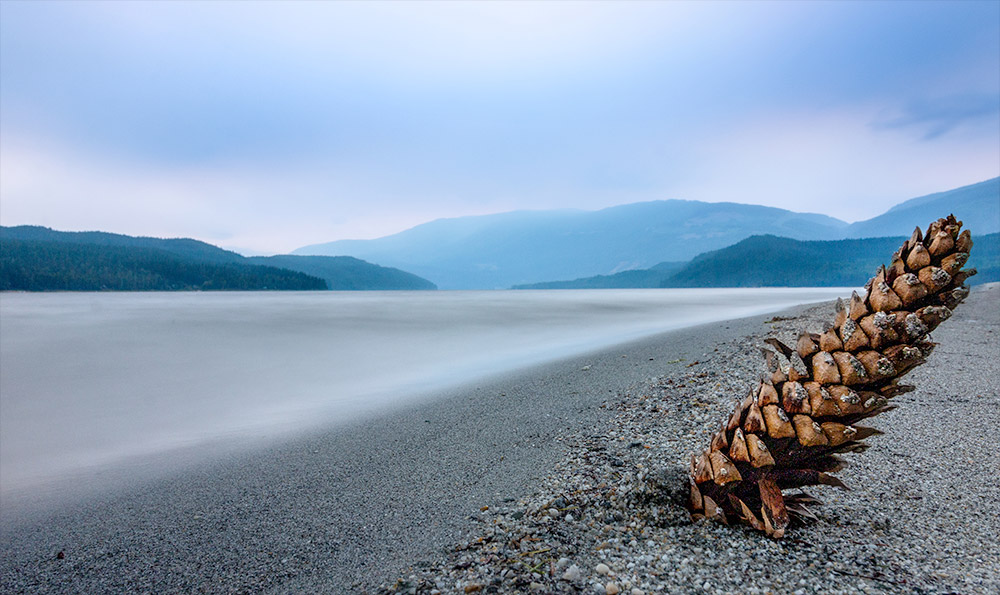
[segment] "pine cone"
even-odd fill
[[[868,447],[861,440],[881,432],[854,424],[895,407],[887,400],[914,387],[897,384],[901,377],[927,359],[934,347],[928,336],[969,293],[963,283],[976,269],[962,270],[972,246],[970,232],[960,232],[962,223],[950,215],[931,224],[925,236],[918,228],[894,255],[888,269],[883,266],[867,284],[865,299],[854,293],[849,303],[839,303],[835,324],[821,335],[802,333],[793,349],[774,338],[766,341],[778,351],[763,350],[771,374],[748,393],[714,436],[708,449],[691,459],[689,508],[693,517],[745,523],[776,538],[783,536],[791,518],[815,518],[807,506],[817,502],[805,494],[783,495],[782,490],[818,484],[845,486],[830,474],[845,466],[838,453],[862,451]]]

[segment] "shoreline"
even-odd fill
[[[603,434],[633,387],[692,372],[691,362],[730,368],[733,346],[752,354],[768,330],[775,313],[672,331],[631,343],[492,378],[348,427],[320,432],[251,453],[227,453],[223,461],[196,466],[146,485],[20,521],[4,518],[0,523],[0,586],[4,592],[198,592],[288,592],[350,588],[363,593],[395,580],[419,562],[431,566],[480,527],[483,506],[499,512],[536,492],[574,447],[566,437]],[[776,314],[788,317],[822,307],[825,317],[832,318],[829,306],[800,306]],[[701,441],[706,437],[690,427],[690,439]]]
[[[498,376],[403,407],[376,418],[248,452],[226,452],[217,462],[186,466],[148,482],[123,486],[117,493],[97,494],[53,512],[35,511],[0,518],[0,586],[31,584],[34,590],[60,585],[71,591],[102,591],[101,583],[78,572],[95,563],[97,554],[125,560],[142,551],[177,569],[146,573],[122,561],[108,590],[185,590],[180,585],[215,584],[215,571],[200,566],[199,544],[213,534],[223,539],[214,561],[231,569],[223,581],[226,590],[262,591],[275,586],[275,577],[312,576],[331,586],[360,583],[368,590],[393,577],[411,559],[434,557],[472,528],[468,517],[483,507],[524,495],[563,454],[557,436],[587,427],[598,428],[610,415],[599,406],[630,384],[657,376],[671,360],[696,358],[736,326],[749,332],[769,315],[672,331],[614,347]],[[172,539],[183,545],[180,551],[169,543]],[[67,557],[55,562],[59,550]]]
[[[1000,588],[1000,506],[1000,484],[974,480],[1000,420],[996,369],[989,367],[1000,355],[1000,284],[975,291],[951,320],[934,331],[935,353],[906,379],[917,391],[895,397],[897,408],[866,422],[886,434],[869,440],[867,453],[846,455],[847,467],[837,475],[853,489],[812,486],[807,491],[825,504],[811,507],[818,520],[791,529],[784,539],[774,540],[747,528],[711,522],[691,523],[686,510],[688,453],[701,448],[752,379],[764,371],[758,348],[764,334],[790,343],[801,330],[820,331],[833,319],[829,305],[810,307],[792,317],[774,317],[767,331],[748,337],[730,337],[717,346],[721,359],[686,369],[676,369],[650,382],[635,384],[613,405],[614,415],[601,435],[580,433],[566,438],[572,448],[534,494],[480,515],[479,530],[429,567],[415,565],[378,593],[454,593],[471,592],[524,593],[778,593],[996,593]]]
[[[251,448],[378,415],[415,399],[432,400],[481,379],[596,350],[715,317],[734,317],[849,294],[850,290],[823,288],[803,290],[696,290],[542,293],[489,292],[392,295],[388,294],[288,295],[263,294],[178,296],[141,294],[34,296],[3,301],[0,385],[0,505],[17,502],[19,494],[34,496],[37,487],[57,492],[55,484],[76,488],[100,475],[95,491],[117,475],[132,481],[131,474],[177,467],[173,459],[209,459],[236,440]]]

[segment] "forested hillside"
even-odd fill
[[[166,239],[118,234],[97,231],[77,232],[60,231],[40,226],[15,226],[13,227],[0,227],[0,239],[5,240],[10,239],[59,242],[60,243],[156,249],[171,253],[183,258],[216,263],[239,263],[244,259],[243,255],[203,242],[188,238],[180,238]]]
[[[897,237],[826,241],[800,241],[769,235],[751,237],[726,248],[701,254],[687,263],[666,262],[649,269],[627,271],[614,275],[518,286],[514,289],[574,289],[597,288],[703,287],[810,286],[862,286],[880,265],[885,263],[885,254],[892,254],[905,238]],[[973,236],[975,244],[968,265],[977,268],[980,274],[969,279],[969,285],[1000,280],[1000,233]]]
[[[641,269],[624,271],[611,275],[602,275],[566,281],[558,281],[519,285],[515,285],[512,289],[600,289],[623,288],[660,288],[675,273],[682,269],[688,263],[684,262],[663,262],[649,269]]]
[[[161,291],[186,290],[326,290],[326,283],[321,279],[298,272],[273,267],[228,263],[215,263],[185,258],[164,250],[154,248],[55,242],[49,241],[0,239],[0,290],[51,291]]]
[[[250,262],[284,268],[305,273],[323,279],[331,290],[432,290],[438,288],[433,283],[421,277],[395,268],[378,266],[352,257],[342,256],[337,257],[323,256],[280,255],[268,257],[251,257],[246,259]]]
[[[57,290],[97,291],[204,290],[369,290],[436,289],[429,281],[397,269],[382,267],[350,257],[319,257],[283,256],[246,258],[239,254],[194,239],[163,239],[98,232],[64,232],[36,226],[0,227],[0,290],[52,291]]]
[[[769,286],[835,286],[854,287],[864,285],[881,264],[889,265],[886,255],[891,255],[902,243],[905,237],[828,241],[798,241],[769,235],[751,237],[732,246],[700,255],[663,283],[662,287],[746,287]],[[970,278],[969,283],[974,284],[1000,280],[1000,234],[993,233],[976,237],[968,266],[979,268],[979,275]]]

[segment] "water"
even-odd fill
[[[344,422],[486,376],[599,348],[680,327],[762,313],[850,294],[850,289],[763,288],[741,289],[437,292],[94,293],[9,294],[0,295],[0,491],[10,494],[95,469],[212,441],[272,437],[307,428]]]

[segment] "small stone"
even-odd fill
[[[581,569],[576,565],[572,563],[567,569],[562,576],[562,580],[569,581],[576,581],[580,579],[582,575]]]
[[[543,584],[536,582],[531,582],[529,585],[529,590],[534,591],[539,591],[544,589],[545,588]]]
[[[569,566],[571,561],[567,558],[565,557],[561,557],[556,563],[556,568],[558,569],[562,569],[568,566]]]
[[[554,519],[558,519],[560,516],[560,512],[555,508],[552,508],[548,509],[548,515]]]
[[[567,514],[564,518],[565,521],[568,522],[573,522],[575,519],[572,514]]]
[[[598,563],[595,568],[595,572],[601,575],[608,575],[610,572],[610,567],[603,563]]]
[[[620,593],[620,589],[616,582],[609,582],[605,587],[605,591],[606,595],[617,595]]]
[[[630,595],[645,595],[645,592],[641,589],[637,587],[631,588]]]

